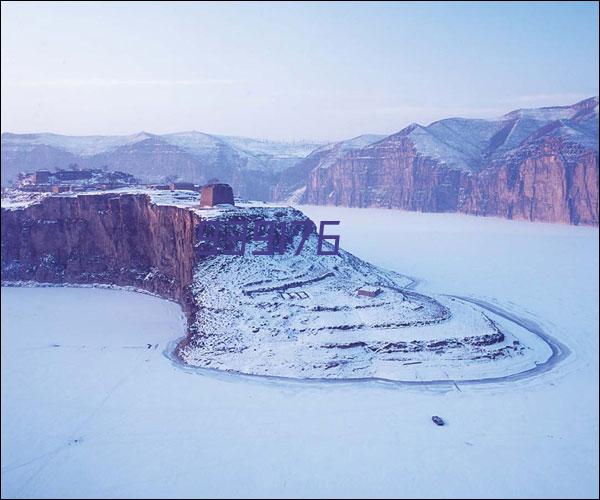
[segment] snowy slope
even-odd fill
[[[409,138],[419,154],[433,159],[452,168],[471,171],[476,171],[489,160],[497,159],[516,150],[523,145],[549,136],[562,138],[565,142],[577,144],[598,151],[598,98],[594,97],[569,106],[517,110],[495,119],[484,120],[480,119],[451,118],[437,121],[425,127],[415,123],[382,141],[369,147],[358,155],[359,158],[370,157],[373,150],[385,151],[386,148],[393,152],[395,142],[400,138]]]
[[[232,146],[249,154],[261,157],[290,158],[303,158],[324,144],[322,142],[300,141],[275,141],[264,139],[257,139],[235,136],[217,136]]]
[[[315,168],[313,164],[316,158],[318,168],[328,168],[334,164],[337,160],[350,153],[368,146],[384,139],[386,136],[373,134],[364,134],[350,139],[331,144],[327,144],[316,150],[306,158],[305,163],[312,168]]]
[[[66,151],[75,155],[86,156],[91,156],[100,153],[111,151],[121,146],[138,142],[148,139],[151,135],[144,132],[141,132],[136,134],[123,136],[69,136],[49,133],[33,134],[12,134],[8,133],[2,134],[2,146],[16,148],[31,148],[37,145],[45,145]]]
[[[249,169],[254,170],[267,168],[270,159],[298,159],[302,158],[323,144],[303,141],[293,142],[283,142],[228,136],[217,136],[195,131],[160,135],[143,132],[125,136],[69,136],[49,133],[33,134],[16,134],[6,133],[2,134],[2,147],[26,151],[40,145],[49,146],[84,158],[104,153],[110,153],[121,147],[133,145],[151,138],[155,138],[166,143],[180,147],[187,152],[202,158],[213,156],[223,149],[229,149],[235,154],[245,158]],[[270,162],[276,166],[277,162]],[[288,164],[283,162],[284,168]]]

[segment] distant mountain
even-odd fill
[[[337,158],[325,157],[311,168],[305,190],[299,200],[308,203],[365,207],[373,206],[425,211],[453,211],[523,219],[575,223],[598,224],[598,98],[594,97],[569,106],[517,110],[493,120],[451,118],[438,121],[426,127],[415,123],[384,139],[362,148],[350,151]]]
[[[390,136],[364,135],[334,143],[272,141],[192,132],[157,135],[144,132],[128,136],[99,136],[75,137],[52,134],[2,134],[1,176],[3,186],[12,183],[20,171],[61,168],[75,162],[82,167],[104,167],[129,173],[145,181],[161,182],[168,178],[201,183],[214,178],[230,183],[239,196],[256,199],[365,207],[372,206],[427,211],[452,211],[535,220],[598,224],[598,97],[592,97],[572,105],[516,110],[495,119],[447,118],[425,126],[414,123]]]
[[[85,168],[97,168],[106,166],[111,170],[121,170],[148,182],[160,182],[173,177],[188,181],[203,182],[215,178],[232,184],[240,196],[263,199],[269,198],[271,189],[279,172],[294,164],[323,143],[265,141],[236,137],[224,137],[197,132],[189,132],[160,135],[143,133],[127,136],[66,136],[54,134],[2,134],[2,185],[13,183],[19,172],[40,169],[64,168],[73,163]]]
[[[383,139],[387,136],[381,135],[366,134],[350,139],[325,145],[318,148],[309,154],[302,160],[297,162],[281,174],[277,183],[273,188],[271,197],[275,200],[288,200],[294,202],[301,200],[306,187],[307,180],[311,172],[317,168],[325,168],[333,164],[347,154]]]

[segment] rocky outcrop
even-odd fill
[[[310,174],[304,201],[310,204],[326,204],[356,207],[381,207],[433,212],[460,212],[478,215],[487,215],[534,221],[560,222],[598,225],[598,153],[578,146],[565,144],[561,138],[548,139],[514,155],[491,163],[477,172],[454,169],[418,153],[408,137],[395,142],[393,150],[371,150],[367,156],[361,151],[338,161],[331,168],[316,168]]]
[[[598,100],[593,98],[571,106],[512,112],[498,120],[447,119],[423,128],[415,124],[377,143],[348,153],[332,162],[320,162],[310,170],[302,201],[311,204],[326,204],[356,207],[382,207],[431,212],[454,212],[505,217],[511,219],[598,225]]]
[[[449,299],[436,300],[402,288],[412,280],[377,268],[341,250],[338,254],[319,255],[320,242],[313,223],[296,209],[245,204],[200,208],[197,194],[186,191],[163,192],[118,190],[98,193],[64,194],[8,192],[2,198],[2,285],[26,281],[42,283],[132,286],[178,302],[188,318],[187,334],[170,354],[188,365],[216,368],[244,373],[305,378],[352,378],[381,377],[414,380],[416,374],[407,372],[406,365],[419,365],[419,380],[430,368],[435,377],[441,368],[447,377],[479,377],[479,363],[502,362],[507,374],[544,360],[544,350],[522,348],[510,331],[503,332],[477,310]],[[265,220],[273,221],[276,229],[272,253],[265,254]],[[213,228],[211,238],[206,238],[204,221],[219,222],[222,228],[230,225],[234,233]],[[389,330],[407,328],[416,335],[391,342]],[[371,298],[355,293],[363,286],[375,286],[382,292]],[[216,252],[203,252],[203,245],[215,242]],[[244,241],[245,252],[237,253],[234,241]],[[293,229],[302,221],[302,235]],[[464,360],[466,365],[457,367],[456,359]],[[514,357],[528,358],[513,363]],[[465,313],[470,320],[462,323]]]
[[[529,148],[515,157],[510,157],[491,165],[480,173],[462,178],[459,188],[458,211],[479,215],[493,215],[515,219],[598,225],[598,153],[575,145],[564,144],[562,139],[551,138]]]
[[[385,136],[369,134],[352,138],[347,140],[325,145],[313,151],[305,158],[286,169],[279,175],[277,181],[273,186],[271,192],[271,196],[273,200],[279,201],[288,199],[293,202],[297,202],[301,196],[295,196],[295,193],[300,193],[305,190],[308,177],[311,171],[318,167],[323,168],[332,165],[339,159],[351,152],[356,151],[364,147],[377,142],[385,138]]]
[[[204,248],[197,231],[199,224],[204,220],[217,218],[224,222],[246,222],[251,225],[246,234],[246,241],[252,241],[257,221],[272,220],[278,223],[309,220],[300,212],[291,208],[275,208],[261,207],[220,209],[217,216],[211,209],[204,215],[196,210],[200,204],[197,195],[183,192],[176,194],[156,192],[152,195],[141,193],[108,192],[99,194],[51,195],[44,193],[19,193],[20,207],[3,198],[1,216],[1,274],[3,282],[26,281],[59,284],[103,284],[135,287],[178,302],[186,313],[190,326],[194,321],[198,306],[193,295],[195,268],[200,260],[213,258],[201,254],[197,251]],[[274,239],[275,248],[283,248],[286,252],[294,245],[289,228],[275,230]],[[219,233],[217,240],[218,253],[232,251],[230,237],[236,229],[236,225]],[[315,226],[311,223],[311,234],[315,234]],[[281,239],[285,229],[285,242]],[[230,191],[230,186],[220,185]],[[229,202],[233,200],[229,191]]]
[[[100,283],[124,286],[133,286],[179,302],[188,315],[192,309],[192,300],[189,288],[193,276],[194,258],[194,229],[198,219],[192,211],[172,206],[161,206],[150,203],[150,196],[127,194],[103,194],[99,195],[65,197],[48,197],[26,208],[17,210],[2,208],[2,280],[16,281],[27,280],[49,283]]]

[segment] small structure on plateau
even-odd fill
[[[381,292],[381,288],[380,288],[376,286],[370,286],[366,285],[364,286],[363,286],[357,290],[357,295],[362,296],[370,297],[374,297],[378,296]]]
[[[210,207],[221,204],[227,204],[234,205],[234,200],[233,191],[230,185],[222,183],[216,183],[212,184],[208,184],[202,187],[201,191],[200,204],[201,207]]]

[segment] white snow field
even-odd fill
[[[340,220],[341,246],[366,260],[419,279],[416,291],[457,295],[479,299],[534,322],[569,348],[571,354],[548,370],[518,379],[475,384],[457,383],[412,385],[375,381],[336,382],[300,381],[247,376],[202,369],[182,369],[163,354],[185,330],[179,306],[147,295],[127,291],[84,288],[2,288],[2,469],[2,497],[279,497],[598,497],[598,229],[442,214],[423,214],[384,210],[302,206],[302,210],[314,220]],[[440,415],[448,424],[441,428],[432,423],[431,415]]]

